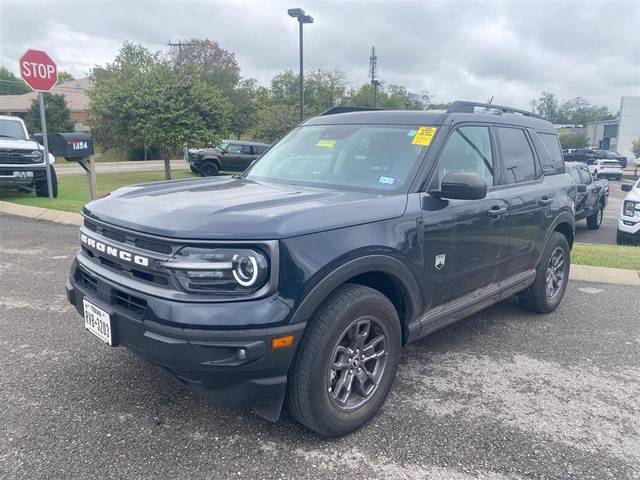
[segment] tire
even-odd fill
[[[214,176],[218,175],[219,171],[219,167],[217,163],[214,161],[206,161],[199,167],[199,171],[202,176]]]
[[[617,245],[627,245],[630,243],[625,235],[624,235],[619,231],[617,231],[616,240]]]
[[[308,428],[326,436],[336,437],[348,434],[362,427],[375,415],[384,402],[392,386],[399,361],[401,345],[401,326],[396,309],[385,295],[369,287],[352,284],[346,284],[337,289],[316,313],[308,326],[289,373],[286,401],[287,408],[294,418]],[[364,361],[365,350],[375,357]],[[360,358],[356,353],[361,347]],[[332,369],[337,364],[340,368]]]
[[[37,197],[48,197],[48,189],[46,177],[44,180],[40,181],[35,184],[36,193]],[[51,177],[52,187],[52,193],[54,198],[57,198],[58,194],[58,187],[57,176],[53,165],[49,165],[49,169]]]
[[[596,212],[592,215],[587,218],[587,223],[588,229],[593,230],[598,230],[602,224],[604,212],[604,206],[599,202]]]
[[[520,297],[525,308],[540,313],[551,313],[560,303],[567,287],[570,268],[570,252],[569,245],[565,236],[558,232],[553,232],[550,237],[545,248],[541,259],[536,269],[536,276],[532,286],[527,289]],[[561,279],[557,282],[552,282],[552,286],[558,285],[556,290],[555,286],[552,292],[548,292],[547,277],[548,269],[552,268],[558,252],[560,252],[563,262],[563,270],[555,270],[554,279],[561,273]]]

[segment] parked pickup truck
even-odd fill
[[[278,420],[283,403],[297,421],[326,436],[341,436],[364,426],[383,405],[394,381],[403,346],[515,294],[524,307],[540,313],[552,312],[560,303],[567,285],[574,234],[575,186],[566,171],[554,125],[528,112],[495,105],[455,102],[444,112],[404,111],[330,111],[302,123],[273,146],[242,175],[161,182],[122,188],[85,206],[79,238],[81,248],[73,263],[66,288],[69,301],[84,318],[83,326],[105,344],[126,347],[221,406],[250,407],[269,420]]]
[[[625,244],[640,245],[640,179],[633,184],[623,184],[621,187],[627,194],[622,203],[620,211],[620,215],[618,220],[617,235],[617,243],[621,245]]]
[[[599,229],[602,223],[604,212],[608,199],[608,181],[605,179],[597,179],[592,176],[588,168],[584,163],[576,162],[567,162],[566,167],[567,171],[571,176],[576,187],[577,194],[575,204],[575,220],[578,221],[586,218],[589,229],[594,230]]]
[[[0,116],[0,189],[7,190],[25,190],[30,191],[35,190],[37,196],[42,197],[48,196],[46,176],[46,165],[44,157],[44,147],[34,140],[30,139],[24,122],[18,117]],[[53,196],[57,197],[58,186],[54,167],[55,157],[49,153],[49,159],[52,184]]]

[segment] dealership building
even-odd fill
[[[628,96],[621,98],[620,113],[616,119],[601,121],[587,123],[585,132],[589,146],[598,148],[615,150],[629,158],[634,158],[631,148],[633,141],[640,138],[640,96]]]

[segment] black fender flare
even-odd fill
[[[408,267],[400,260],[392,256],[380,254],[373,254],[359,257],[344,263],[325,275],[320,272],[315,274],[323,277],[304,297],[294,312],[291,318],[291,323],[295,323],[309,320],[320,305],[334,290],[355,276],[366,273],[375,272],[383,273],[391,277],[400,289],[405,304],[407,309],[405,321],[403,323],[403,329],[407,327],[420,311],[422,293],[419,288],[418,283]]]
[[[566,210],[560,212],[556,218],[555,218],[547,232],[545,239],[545,245],[549,240],[550,236],[561,223],[568,223],[572,229],[573,239],[575,239],[575,217],[573,213]]]
[[[217,164],[219,169],[222,169],[222,163],[219,157],[217,156],[203,156],[200,161],[200,165],[201,165],[207,162],[213,162]]]

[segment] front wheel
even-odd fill
[[[598,230],[602,224],[603,218],[604,207],[601,203],[598,204],[596,212],[587,218],[587,225],[590,230]]]
[[[48,197],[48,186],[47,182],[46,177],[44,179],[39,181],[35,184],[36,196],[39,197]],[[49,169],[51,178],[52,190],[52,194],[53,198],[57,198],[58,194],[58,187],[57,176],[53,165],[49,165]]]
[[[547,243],[542,257],[536,269],[536,276],[532,285],[520,297],[526,308],[539,313],[548,313],[553,311],[560,303],[564,295],[568,282],[570,267],[570,251],[568,242],[565,236],[558,232],[553,232]]]
[[[219,167],[216,163],[212,161],[210,161],[203,163],[199,168],[199,170],[202,176],[214,176],[218,175],[219,171]]]
[[[360,285],[346,284],[338,289],[313,318],[300,346],[289,374],[287,393],[287,406],[291,414],[303,425],[323,435],[334,437],[345,435],[365,425],[376,413],[384,402],[392,386],[399,361],[401,342],[400,322],[395,308],[386,296],[374,289]]]

